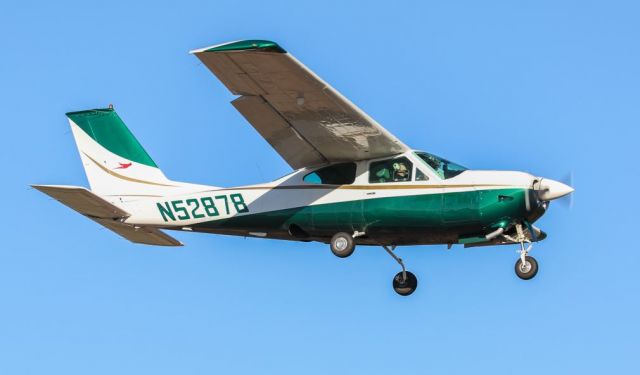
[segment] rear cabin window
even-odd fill
[[[372,162],[369,169],[369,183],[381,183],[402,182],[411,181],[411,174],[413,166],[411,162],[405,157],[390,159],[380,161]]]
[[[303,181],[307,183],[314,184],[342,185],[351,184],[355,181],[356,173],[356,163],[344,163],[332,165],[319,169],[304,176]]]

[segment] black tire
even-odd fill
[[[525,259],[525,266],[522,265],[521,259],[518,259],[515,265],[515,272],[518,277],[523,280],[529,280],[535,277],[538,271],[538,264],[534,257],[526,256]]]
[[[402,296],[408,296],[412,294],[416,290],[418,283],[416,276],[412,273],[406,270],[406,280],[403,280],[403,271],[396,274],[393,280],[393,287],[395,292]]]
[[[333,236],[330,242],[330,247],[333,254],[341,258],[345,258],[349,256],[354,252],[355,248],[355,242],[353,238],[349,233],[343,232],[339,232]]]

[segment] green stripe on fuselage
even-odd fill
[[[527,218],[531,213],[526,211],[525,198],[529,191],[525,189],[501,189],[390,197],[323,204],[244,215],[238,215],[230,218],[205,222],[193,226],[194,229],[201,228],[260,231],[286,231],[290,225],[295,224],[314,236],[330,235],[340,231],[362,230],[368,234],[432,232],[457,230],[462,234],[476,231],[480,234],[500,221]]]

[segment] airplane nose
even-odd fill
[[[543,201],[547,201],[554,200],[574,192],[573,188],[561,182],[550,179],[542,178],[544,179],[540,179],[538,183],[534,184],[534,188],[537,192],[539,199]]]

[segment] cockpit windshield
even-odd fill
[[[429,153],[423,152],[415,152],[415,156],[416,155],[437,173],[440,178],[444,179],[448,179],[454,177],[468,169],[457,164]]]

